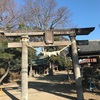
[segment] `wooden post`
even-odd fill
[[[71,34],[70,37],[72,43],[71,47],[72,45],[72,58],[74,69],[75,79],[76,83],[77,95],[77,100],[84,100],[83,93],[82,83],[81,80],[80,68],[78,59],[78,55],[77,50],[76,41],[75,36],[76,38],[75,34]]]
[[[28,49],[26,44],[28,41],[28,36],[22,36],[22,72],[21,70],[22,74],[22,80],[21,85],[22,89],[20,90],[22,90],[21,95],[21,100],[28,100]]]

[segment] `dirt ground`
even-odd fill
[[[69,82],[67,79],[67,74],[64,74],[67,72],[59,72],[57,73],[53,76],[41,76],[37,75],[34,77],[29,77],[28,79],[29,81],[28,86],[29,84],[28,96],[28,100],[77,100],[75,87],[75,83],[72,81],[73,82]],[[20,81],[13,81],[15,82],[4,84],[3,85],[3,92],[0,92],[0,100],[20,100],[21,94]],[[87,100],[100,100],[100,90],[98,89],[95,91],[89,91],[85,89],[84,90],[84,99]]]

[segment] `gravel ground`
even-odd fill
[[[28,100],[76,100],[77,97],[76,96],[75,84],[74,81],[69,82],[67,79],[67,74],[64,73],[66,72],[60,72],[58,73],[57,73],[53,76],[40,76],[36,75],[35,77],[29,77],[28,79],[29,81],[28,86],[29,84],[28,96]],[[15,82],[4,84],[3,86],[3,90],[2,94],[0,91],[0,100],[20,100],[21,94],[20,81],[13,81]],[[100,90],[92,91],[86,91],[86,89],[84,89],[84,99],[87,100],[100,100]]]

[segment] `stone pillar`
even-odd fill
[[[32,63],[30,66],[30,70],[29,77],[32,77],[33,73],[32,67]]]
[[[22,36],[22,67],[21,71],[22,75],[21,88],[21,100],[28,100],[28,49],[26,43],[27,45],[28,40],[28,36]]]
[[[77,100],[84,100],[83,91],[81,79],[80,66],[79,65],[78,56],[76,42],[76,38],[75,40],[76,35],[75,34],[71,34],[70,37],[70,38],[72,45],[71,44],[72,52],[72,58],[74,70],[75,78],[76,85],[77,93]]]

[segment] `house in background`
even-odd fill
[[[89,40],[88,45],[79,45],[78,49],[79,47],[78,51],[79,59],[83,60],[80,62],[80,65],[86,67],[84,66],[96,67],[100,68],[100,40],[93,40],[95,41],[90,41]]]
[[[87,59],[82,59],[84,60],[80,61],[79,65],[80,63],[81,67],[90,67],[95,65],[96,63],[97,65],[97,59],[95,58],[85,58]]]
[[[48,72],[48,68],[49,66],[47,58],[41,57],[39,58],[35,59],[37,60],[32,61],[32,69],[34,72],[34,74],[47,74]]]
[[[37,74],[41,74],[39,75],[43,74],[47,74],[45,75],[49,74],[50,69],[50,64],[48,60],[48,57],[42,56],[41,57],[36,59],[37,60],[32,61],[32,68],[34,75]],[[52,70],[53,72],[58,71],[58,66],[54,64],[51,65],[52,66]]]

